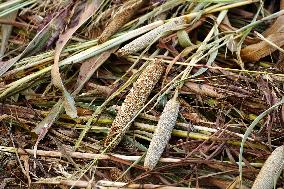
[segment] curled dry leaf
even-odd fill
[[[171,136],[172,131],[175,125],[179,110],[180,103],[176,100],[176,99],[174,96],[174,98],[168,101],[166,105],[158,122],[158,124],[148,149],[147,152],[144,163],[144,167],[151,170],[155,167],[159,160],[165,148],[168,143]]]
[[[272,46],[272,45],[265,41],[261,41],[255,44],[252,44],[246,47],[241,50],[241,56],[244,61],[256,62],[257,61],[266,56],[267,56],[277,50],[277,48]],[[284,16],[279,16],[276,20],[263,34],[267,41],[269,41],[281,48],[284,44],[284,26],[283,28],[284,22]]]
[[[258,175],[252,187],[252,189],[273,189],[276,184],[278,178],[282,172],[282,171],[284,167],[284,146],[279,146],[281,147],[277,147],[271,154],[265,162]]]
[[[126,97],[118,113],[113,122],[109,132],[105,140],[105,147],[109,147],[108,150],[115,148],[120,142],[122,138],[129,128],[130,126],[130,122],[138,111],[142,108],[152,90],[160,78],[162,74],[164,69],[162,65],[160,60],[155,60],[152,64],[148,65],[145,69],[141,74]]]
[[[265,41],[261,41],[261,42],[254,44],[250,45],[246,47],[241,50],[241,56],[244,61],[256,62],[257,61],[269,55],[278,49],[275,47],[274,47],[267,42]],[[280,47],[284,45],[284,32],[280,33],[278,33],[269,35],[266,39],[272,43]]]
[[[191,41],[187,32],[183,29],[184,30],[179,30],[177,33],[178,41],[180,45],[184,48],[188,47],[193,45]]]

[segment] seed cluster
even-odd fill
[[[145,4],[145,0],[140,0],[134,3],[126,3],[126,5],[122,6],[120,10],[115,14],[112,20],[105,29],[98,39],[99,43],[103,43],[108,40],[109,36],[110,37],[125,24],[132,18],[141,7]]]
[[[268,158],[261,169],[252,187],[252,189],[272,189],[274,188],[274,184],[276,183],[278,178],[282,172],[282,171],[284,167],[284,146],[279,146],[281,147],[277,147]]]
[[[105,140],[105,147],[112,143],[108,150],[115,148],[120,142],[122,138],[129,128],[131,124],[128,124],[133,118],[136,114],[143,106],[151,92],[154,87],[160,78],[162,74],[164,69],[159,60],[156,60],[145,68],[145,69],[138,78],[136,82],[134,83],[132,88],[129,93],[126,97],[118,113],[113,122],[108,135]]]
[[[125,56],[139,51],[145,48],[151,44],[156,38],[165,32],[175,29],[175,28],[184,24],[186,24],[186,20],[182,17],[180,17],[178,18],[172,19],[172,20],[162,25],[134,40],[117,51],[119,52],[115,53],[119,56]]]
[[[174,98],[170,100],[169,100],[166,105],[158,122],[158,124],[150,144],[145,158],[144,165],[145,168],[151,170],[155,167],[159,160],[165,148],[168,143],[171,136],[172,131],[175,125],[179,110],[179,106],[180,106],[179,102]]]

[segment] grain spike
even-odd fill
[[[176,96],[175,96],[170,100],[168,101],[161,115],[156,129],[151,142],[148,149],[144,162],[144,167],[147,169],[151,170],[155,167],[159,160],[165,148],[168,143],[171,136],[172,131],[175,125],[179,110],[180,103],[176,100]]]
[[[162,65],[160,60],[155,60],[154,62],[147,66],[138,78],[136,82],[134,83],[132,88],[129,93],[126,97],[118,113],[113,122],[109,132],[105,140],[104,146],[110,150],[114,148],[118,145],[122,138],[129,128],[131,124],[128,124],[133,118],[136,114],[143,106],[154,87],[160,78],[162,74],[164,69]]]

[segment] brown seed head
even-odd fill
[[[130,21],[130,20],[144,4],[145,0],[140,0],[134,3],[130,3],[126,2],[125,4],[127,5],[123,5],[120,10],[116,13],[111,21],[105,29],[98,39],[99,44],[100,43],[103,43],[108,40],[108,38],[112,36],[114,34],[125,24]]]
[[[131,124],[128,124],[133,118],[136,114],[143,106],[151,92],[154,87],[160,78],[162,74],[164,69],[159,60],[156,60],[155,62],[147,66],[133,85],[133,86],[129,93],[126,97],[118,113],[113,122],[108,135],[105,140],[105,146],[108,146],[112,141],[112,144],[109,150],[113,149],[117,145],[118,145],[122,138],[129,128]],[[116,140],[115,137],[119,137]]]

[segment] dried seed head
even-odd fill
[[[186,24],[186,20],[182,17],[178,17],[178,18],[173,19],[166,23],[143,35],[134,40],[120,49],[118,50],[117,55],[120,56],[125,56],[134,53],[143,49],[150,45],[157,37],[165,32],[172,30],[184,24]]]
[[[105,140],[105,147],[112,143],[108,150],[114,149],[116,145],[118,145],[122,138],[129,128],[131,124],[128,124],[133,118],[137,112],[141,109],[146,101],[152,90],[160,78],[162,74],[164,69],[159,60],[156,60],[155,62],[147,66],[133,85],[133,86],[129,93],[126,97],[118,113],[113,122],[108,135]],[[115,142],[113,140],[116,138]]]
[[[277,147],[271,154],[265,162],[258,175],[252,187],[252,189],[273,189],[275,184],[276,184],[277,180],[281,173],[284,167],[284,146],[279,146],[281,147]]]
[[[109,36],[110,37],[125,24],[132,18],[141,7],[145,4],[145,0],[138,0],[140,1],[130,3],[128,2],[125,3],[121,8],[114,16],[112,20],[105,29],[98,39],[99,43],[103,43],[108,40]]]
[[[180,106],[179,102],[174,98],[170,100],[169,100],[166,105],[158,122],[158,124],[147,152],[144,163],[144,167],[151,170],[155,167],[159,160],[165,148],[168,143],[171,136],[172,131],[175,125],[179,110],[179,106]]]

